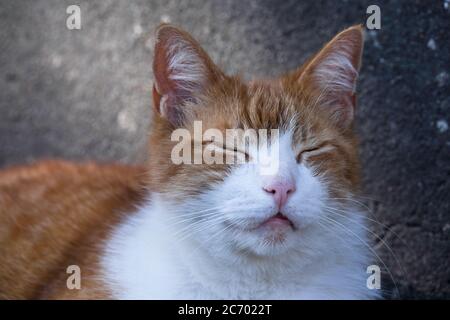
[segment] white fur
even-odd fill
[[[265,242],[267,230],[248,230],[277,212],[272,197],[261,189],[261,183],[270,177],[261,176],[256,164],[241,164],[227,176],[223,182],[212,187],[201,196],[187,199],[181,203],[175,203],[167,195],[153,194],[149,202],[117,228],[108,243],[103,260],[105,281],[111,286],[116,297],[122,299],[361,299],[377,297],[377,292],[366,288],[366,268],[370,264],[363,219],[357,209],[345,208],[343,212],[355,222],[326,211],[327,206],[338,206],[329,197],[326,179],[315,175],[313,169],[304,164],[297,164],[290,143],[290,134],[285,134],[280,141],[280,168],[278,174],[294,174],[296,179],[296,192],[290,196],[284,213],[298,228],[287,232],[283,242]],[[319,218],[330,217],[340,224],[324,226]]]
[[[355,89],[356,80],[358,76],[358,72],[351,62],[352,56],[352,43],[347,43],[341,39],[341,45],[339,50],[334,50],[330,53],[321,61],[319,63],[315,72],[315,76],[319,84],[329,92],[335,92],[339,93],[348,92],[353,93]]]
[[[351,63],[348,57],[338,52],[339,53],[334,53],[329,56],[321,63],[316,71],[316,77],[319,83],[328,90],[332,92],[354,92],[357,75],[358,73]]]
[[[206,80],[206,75],[205,67],[201,59],[190,44],[180,37],[175,37],[169,41],[167,52],[169,62],[168,64],[169,78],[177,83],[177,87],[185,90],[189,92],[192,92],[202,86]]]

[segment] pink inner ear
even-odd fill
[[[310,61],[307,65],[299,69],[297,76],[299,81],[307,85],[307,87],[317,93],[320,104],[330,112],[333,119],[338,120],[338,125],[344,127],[352,123],[356,101],[354,93],[356,81],[358,76],[363,45],[363,31],[361,26],[354,26],[343,31],[336,36],[319,51]]]
[[[153,69],[155,81],[155,85],[153,89],[153,98],[155,109],[159,113],[173,124],[178,125],[183,115],[182,107],[185,102],[191,100],[199,89],[204,85],[206,75],[205,74],[204,62],[200,56],[201,50],[198,45],[189,35],[182,31],[171,26],[162,26],[158,31],[153,64]]]
[[[155,45],[155,54],[153,64],[153,69],[155,80],[155,84],[153,87],[153,101],[155,110],[173,124],[179,124],[180,120],[181,110],[176,110],[178,104],[182,103],[182,97],[183,93],[177,87],[176,81],[171,79],[168,51],[171,49],[167,48],[169,38],[175,36],[170,31],[166,31],[161,37]]]
[[[166,43],[163,39],[159,39],[155,46],[155,54],[153,64],[153,70],[156,83],[155,89],[160,96],[166,95],[172,90],[174,86],[171,82],[168,67],[168,61]]]
[[[330,112],[332,117],[340,127],[348,127],[353,120],[356,102],[356,98],[354,92],[360,64],[360,59],[362,51],[362,33],[359,27],[357,28],[353,27],[343,32],[337,36],[324,47],[317,55],[313,64],[310,65],[309,73],[313,84],[320,92],[321,104]]]

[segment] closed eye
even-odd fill
[[[210,140],[208,141],[202,141],[202,144],[213,148],[226,153],[229,152],[233,152],[231,153],[241,155],[245,157],[245,161],[249,161],[250,157],[245,151],[239,149],[235,146],[231,147],[224,146],[223,144],[218,144],[220,143]]]
[[[299,163],[310,158],[308,157],[313,157],[324,153],[329,152],[335,149],[335,147],[331,144],[327,142],[326,142],[314,147],[307,147],[303,149],[298,153],[296,159],[298,164]]]

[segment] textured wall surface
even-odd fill
[[[145,159],[145,146],[151,107],[151,62],[154,29],[161,20],[170,21],[188,30],[201,42],[217,63],[230,73],[240,73],[247,78],[276,75],[296,67],[336,33],[348,25],[365,22],[368,1],[255,1],[102,1],[77,1],[82,11],[82,30],[69,31],[66,27],[66,9],[73,1],[26,1],[0,0],[0,166],[31,162],[43,158],[56,157],[77,160],[90,159],[139,163]],[[450,298],[450,131],[447,126],[450,121],[450,2],[445,0],[425,1],[375,1],[381,7],[382,29],[367,34],[366,47],[359,85],[358,129],[360,133],[366,198],[362,199],[371,212],[374,232],[380,237],[375,248],[391,273],[395,285],[384,267],[383,288],[387,289],[387,297],[416,298]]]

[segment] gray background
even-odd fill
[[[139,163],[145,159],[145,146],[151,106],[151,68],[153,32],[160,20],[168,20],[187,29],[201,42],[217,63],[230,73],[240,72],[244,77],[273,76],[296,67],[336,33],[348,25],[365,22],[367,5],[377,3],[382,9],[382,29],[368,34],[359,88],[358,129],[361,137],[366,201],[375,219],[386,226],[374,225],[374,230],[391,247],[399,263],[380,241],[376,248],[392,273],[399,291],[386,276],[382,285],[389,297],[414,298],[450,298],[450,221],[449,217],[450,173],[450,132],[448,128],[450,104],[450,8],[446,9],[446,1],[279,1],[98,1],[8,1],[0,0],[0,166],[31,162],[37,159],[54,157],[78,160],[90,159]],[[66,6],[79,3],[82,11],[82,31],[66,30]]]

